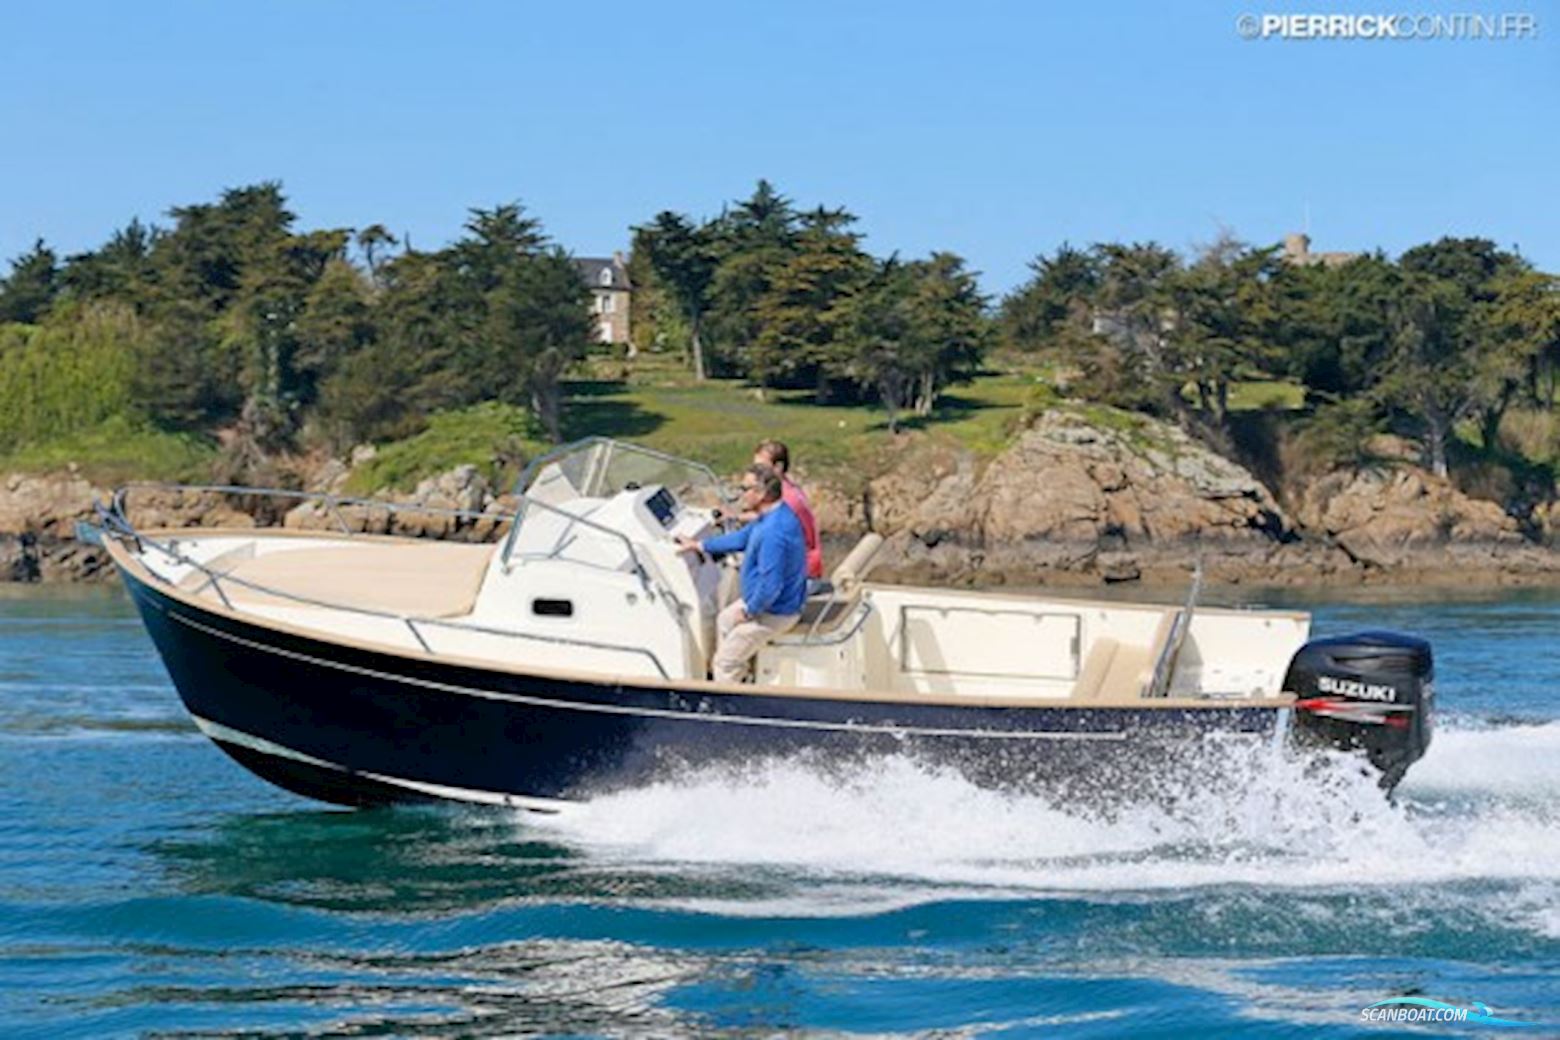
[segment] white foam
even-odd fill
[[[841,773],[778,761],[739,772],[704,770],[670,782],[596,799],[575,813],[527,823],[619,870],[679,866],[735,867],[810,878],[806,900],[819,912],[845,912],[861,894],[848,879],[894,878],[892,903],[985,892],[990,896],[1071,892],[1119,896],[1170,889],[1241,885],[1345,889],[1481,879],[1552,882],[1560,879],[1560,818],[1548,799],[1471,798],[1471,794],[1535,794],[1556,789],[1552,748],[1560,739],[1560,724],[1438,734],[1427,778],[1415,777],[1408,797],[1390,804],[1353,762],[1343,755],[1327,770],[1261,748],[1191,778],[1172,799],[1101,814],[1039,796],[981,789],[951,771],[928,768],[906,758],[891,758]],[[1553,929],[1554,921],[1536,910],[1529,927]],[[1461,797],[1434,800],[1450,789]]]
[[[1560,721],[1542,724],[1484,727],[1447,725],[1435,732],[1426,756],[1412,767],[1403,785],[1404,793],[1414,795],[1455,792],[1491,793],[1509,796],[1551,797],[1560,793]]]
[[[1520,931],[1527,931],[1549,940],[1560,940],[1560,885],[1552,881],[1540,881],[1525,884],[1505,897],[1499,911],[1504,920],[1511,926]]]

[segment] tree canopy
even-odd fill
[[[635,231],[635,255],[645,257],[653,284],[635,289],[663,292],[676,303],[676,323],[663,314],[647,315],[665,335],[684,337],[697,379],[710,372],[747,380],[763,390],[808,390],[819,403],[875,398],[884,406],[895,429],[905,408],[928,415],[942,390],[973,373],[993,339],[986,301],[961,258],[943,251],[923,261],[880,260],[867,252],[855,215],[845,208],[819,205],[803,210],[768,181],[759,180],[751,196],[728,205],[717,217],[702,221],[668,210]],[[882,330],[873,323],[897,306],[889,302],[908,278],[916,304],[902,315],[912,325],[893,350],[866,347],[862,337],[882,345]],[[939,350],[923,345],[943,341]]]
[[[1187,256],[1153,242],[1063,245],[1031,262],[1031,277],[993,308],[961,256],[941,250],[920,258],[872,255],[855,215],[842,205],[800,205],[763,179],[750,194],[704,219],[665,209],[631,231],[635,345],[684,353],[695,380],[721,377],[819,402],[880,403],[892,429],[933,414],[946,389],[975,376],[997,348],[1042,367],[1072,394],[1170,418],[1222,451],[1232,447],[1232,389],[1254,379],[1298,381],[1317,420],[1344,432],[1391,428],[1419,439],[1429,467],[1445,474],[1456,442],[1474,435],[1492,449],[1512,408],[1554,410],[1560,378],[1560,280],[1485,238],[1442,238],[1391,258],[1376,252],[1341,262],[1294,264],[1272,248],[1224,236]],[[437,250],[414,249],[386,227],[300,229],[279,183],[263,181],[169,210],[166,227],[130,220],[96,249],[62,258],[42,240],[11,262],[0,295],[0,450],[114,417],[223,440],[242,463],[274,453],[406,437],[424,428],[436,413],[488,401],[524,411],[543,436],[563,436],[569,374],[597,344],[591,294],[572,258],[518,200],[471,209],[454,241]]]
[[[1353,429],[1395,427],[1420,439],[1426,465],[1443,476],[1448,472],[1448,447],[1460,422],[1476,421],[1486,449],[1495,444],[1503,415],[1516,403],[1553,411],[1560,358],[1560,283],[1489,240],[1447,238],[1408,250],[1397,260],[1371,253],[1339,263],[1296,266],[1275,251],[1223,237],[1189,260],[1157,244],[1101,243],[1085,251],[1066,246],[1031,263],[1032,278],[1002,301],[999,323],[1009,348],[1056,360],[1085,396],[1166,416],[1222,450],[1230,449],[1229,391],[1242,378],[1292,378],[1302,383],[1312,404]]]

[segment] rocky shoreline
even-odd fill
[[[1113,584],[1182,585],[1200,558],[1208,581],[1217,584],[1357,586],[1374,584],[1500,586],[1560,584],[1560,510],[1550,501],[1521,524],[1494,502],[1473,498],[1403,459],[1326,473],[1287,491],[1287,508],[1250,471],[1196,444],[1175,428],[1147,421],[1125,429],[1106,428],[1064,411],[1043,416],[989,461],[930,438],[903,438],[884,457],[877,476],[851,487],[825,477],[808,482],[830,559],[836,559],[868,529],[888,536],[888,550],[875,576],[890,580],[936,584],[1088,587]],[[137,493],[130,505],[137,526],[283,526],[296,529],[348,528],[376,533],[481,540],[490,537],[514,503],[491,487],[472,465],[421,482],[412,494],[374,496],[423,507],[399,513],[362,505],[328,509],[319,504],[236,503],[221,495],[157,491]],[[75,472],[0,478],[0,582],[100,581],[112,576],[102,550],[75,540],[75,522],[92,518],[92,502],[110,494]],[[306,489],[338,494],[350,470],[334,460],[315,469]]]
[[[855,534],[870,528],[890,535],[891,555],[880,572],[896,580],[939,583],[1085,586],[1121,583],[1184,584],[1199,558],[1210,583],[1267,585],[1470,584],[1489,585],[1560,584],[1560,554],[1553,506],[1539,513],[1537,538],[1493,502],[1475,499],[1403,459],[1326,474],[1301,486],[1291,513],[1248,470],[1198,445],[1176,428],[1150,422],[1128,431],[1101,428],[1069,413],[1053,412],[1037,422],[984,467],[958,451],[923,451],[871,482],[857,501],[819,489],[820,527]]]

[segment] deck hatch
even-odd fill
[[[1074,680],[1078,676],[1082,618],[1076,613],[1014,609],[906,605],[901,608],[899,650],[899,666],[905,674],[924,674]]]

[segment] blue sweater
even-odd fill
[[[800,613],[806,593],[806,548],[800,521],[789,507],[782,503],[741,529],[706,540],[702,545],[707,552],[719,554],[745,552],[741,568],[741,593],[748,615],[755,616],[764,613],[784,616]]]

